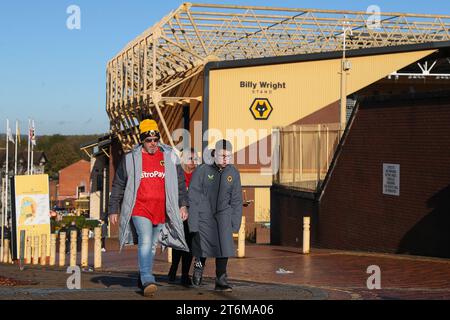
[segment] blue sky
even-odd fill
[[[5,132],[6,118],[13,122],[18,119],[21,125],[21,132],[25,132],[28,117],[35,118],[37,134],[80,134],[103,133],[108,131],[109,123],[105,108],[105,81],[106,63],[130,41],[181,4],[182,1],[167,0],[163,1],[137,0],[122,1],[112,0],[72,0],[12,1],[0,2],[0,132]],[[272,0],[262,1],[253,0],[239,1],[198,1],[198,3],[214,3],[292,7],[302,8],[366,10],[369,5],[378,5],[382,11],[439,14],[450,14],[450,1],[438,0],[423,1],[359,0],[335,1],[299,1],[285,0],[281,2]],[[81,30],[67,30],[66,25],[67,15],[66,8],[73,4],[81,8]]]

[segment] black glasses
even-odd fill
[[[221,154],[216,155],[220,158],[229,159],[233,156],[232,155],[224,154],[221,155]]]
[[[158,142],[160,140],[156,138],[148,138],[143,141],[146,143]]]

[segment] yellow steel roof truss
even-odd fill
[[[166,108],[180,108],[179,100],[169,96],[175,88],[199,75],[207,62],[312,53],[342,50],[342,35],[344,22],[348,23],[354,35],[349,37],[346,45],[348,50],[355,49],[450,40],[450,15],[436,15],[393,13],[380,13],[381,24],[377,30],[367,25],[372,13],[356,11],[307,9],[301,8],[283,8],[256,6],[235,6],[185,3],[145,31],[130,43],[107,64],[107,111],[111,124],[111,133],[117,135],[125,150],[129,150],[138,140],[137,124],[143,113],[160,115],[158,121],[165,129],[164,136],[172,143],[168,130],[173,130],[179,121],[180,110],[165,112]],[[182,97],[187,101],[191,97]]]

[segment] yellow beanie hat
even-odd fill
[[[140,134],[146,133],[150,131],[154,131],[159,132],[159,130],[156,120],[146,119],[142,121],[139,126],[140,132]]]

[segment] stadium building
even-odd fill
[[[404,253],[445,257],[450,257],[450,147],[450,16],[396,13],[374,13],[347,11],[192,4],[185,3],[133,40],[107,63],[107,110],[111,126],[110,136],[82,148],[93,157],[92,165],[103,178],[93,177],[99,181],[98,192],[108,193],[120,156],[139,142],[138,125],[144,115],[150,114],[159,122],[163,141],[177,149],[189,144],[203,154],[221,137],[230,138],[236,147],[234,162],[240,171],[246,204],[247,234],[265,242],[260,236],[270,224],[270,244],[301,246],[303,216],[312,217],[312,246],[337,249]],[[105,208],[105,199],[99,207]]]

